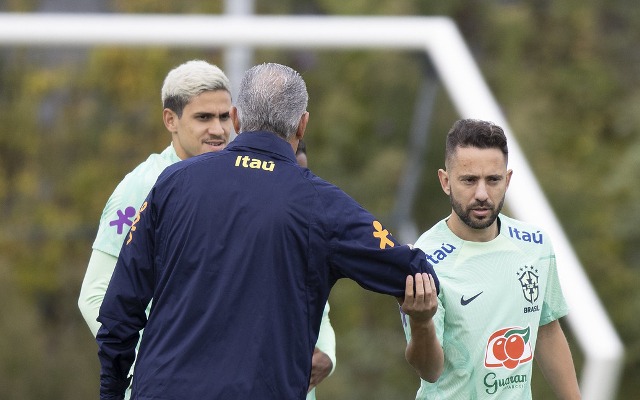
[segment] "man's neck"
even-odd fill
[[[461,239],[473,242],[487,242],[496,238],[500,231],[500,222],[498,217],[492,225],[486,228],[476,229],[470,227],[466,224],[453,212],[446,221],[447,225],[452,232]]]

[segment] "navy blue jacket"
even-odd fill
[[[420,250],[398,244],[377,220],[344,192],[297,165],[291,145],[270,132],[241,133],[224,151],[201,155],[170,166],[159,177],[124,243],[98,317],[102,325],[97,337],[101,367],[101,399],[122,397],[140,329],[144,330],[134,374],[132,399],[264,399],[305,399],[310,376],[312,353],[316,342],[322,315],[331,288],[339,278],[350,278],[366,289],[394,296],[403,296],[406,276],[421,272],[435,274]],[[152,298],[153,302],[148,321],[144,310]]]

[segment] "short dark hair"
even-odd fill
[[[505,157],[506,162],[508,159],[508,152],[507,139],[503,129],[499,126],[491,122],[475,119],[462,119],[455,122],[447,135],[445,151],[445,163],[447,166],[458,147],[472,147],[484,149],[493,148],[499,149]]]

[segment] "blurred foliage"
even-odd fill
[[[103,205],[121,178],[151,153],[163,150],[170,140],[161,120],[160,87],[167,71],[188,59],[201,58],[222,66],[223,49],[125,48],[96,47],[84,49],[0,48],[0,208],[4,220],[0,232],[0,327],[0,386],[6,399],[86,399],[98,396],[98,366],[95,343],[75,305]],[[275,0],[256,4],[258,14],[383,15],[446,15],[455,19],[595,287],[626,347],[625,371],[618,398],[627,400],[640,392],[640,290],[640,186],[633,183],[640,181],[640,46],[640,10],[632,0],[593,0],[581,1],[497,0],[480,2],[420,0]],[[296,67],[308,82],[311,118],[307,133],[310,168],[324,178],[337,184],[394,229],[390,215],[404,168],[417,92],[427,64],[424,55],[390,50],[256,50],[254,62],[275,61]],[[364,291],[351,282],[338,282],[331,295],[331,318],[337,335],[338,363],[336,372],[317,389],[319,398],[356,399],[411,399],[418,387],[417,378],[404,359],[404,339],[395,300]],[[443,137],[457,116],[443,88],[438,89],[418,195],[411,212],[421,232],[449,213],[449,205],[436,180],[436,170],[442,165]],[[218,14],[224,11],[224,1],[186,1],[178,2],[113,0],[102,5],[110,12]],[[12,0],[0,6],[1,11],[37,11],[43,4],[32,0]],[[552,398],[538,370],[534,374],[535,398]],[[583,357],[569,330],[565,325],[580,372]]]

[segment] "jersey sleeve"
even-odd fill
[[[123,244],[124,239],[128,233],[138,210],[148,192],[144,192],[144,190],[135,190],[131,186],[131,181],[129,174],[116,188],[105,205],[100,220],[97,234],[93,244],[93,248],[107,254],[117,257]]]
[[[154,280],[154,265],[153,260],[155,232],[155,221],[152,191],[147,200],[143,204],[132,225],[123,246],[101,306],[98,319],[102,325],[97,334],[97,340],[99,348],[98,354],[101,364],[101,396],[121,396],[128,385],[127,375],[135,359],[135,350],[140,334],[146,323],[147,317],[145,311],[153,296]]]
[[[97,322],[98,313],[115,267],[117,261],[117,257],[94,249],[91,255],[87,269],[82,284],[78,301],[78,305],[82,315],[95,338],[101,323]]]
[[[556,262],[556,258],[552,251],[549,257],[549,269],[547,279],[547,285],[540,318],[540,325],[545,325],[568,314],[568,308],[562,290],[559,279]]]
[[[330,375],[332,374],[336,367],[336,342],[335,333],[329,318],[329,313],[330,307],[328,302],[327,302],[324,309],[317,342],[315,346],[328,356],[332,362],[332,369]]]
[[[134,170],[127,174],[117,186],[108,200],[104,208],[101,216],[97,234],[93,245],[94,249],[117,257],[138,210],[154,185],[160,173],[173,162],[170,158],[170,154],[160,155],[152,154],[146,161],[137,166]]]

